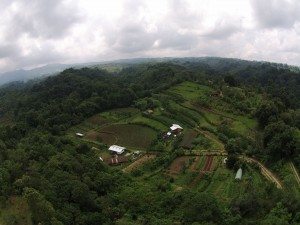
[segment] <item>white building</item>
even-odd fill
[[[83,137],[85,135],[81,133],[76,133],[76,136],[81,137]]]
[[[172,124],[172,126],[170,128],[172,132],[179,132],[184,129],[179,125],[177,124]]]
[[[235,179],[237,180],[241,180],[242,178],[242,170],[243,169],[239,168],[236,174]]]
[[[127,148],[116,145],[113,145],[111,146],[110,146],[108,150],[118,154],[122,154],[126,149]]]

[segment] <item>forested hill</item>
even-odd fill
[[[210,76],[224,76],[228,74],[232,75],[242,82],[256,86],[269,87],[270,91],[277,92],[279,96],[286,96],[285,100],[293,99],[291,105],[296,104],[296,107],[299,107],[299,90],[296,85],[299,83],[299,75],[300,71],[299,67],[283,64],[235,59],[228,58],[210,57],[180,58],[173,58],[142,58],[118,60],[109,62],[78,64],[73,65],[74,68],[90,67],[106,69],[119,72],[123,68],[127,68],[138,67],[138,65],[145,65],[163,63],[170,63],[182,66],[194,72],[205,71]],[[0,78],[0,85],[10,81],[18,82],[23,81],[27,81],[34,78],[40,78],[42,76],[51,76],[69,65],[57,65],[50,65],[30,71],[26,71],[26,75],[22,75],[23,77],[18,78],[18,71],[10,73]],[[295,96],[290,94],[295,92]],[[286,87],[290,87],[287,90]]]
[[[257,167],[240,162],[241,155],[260,160],[278,172],[288,162],[300,169],[299,144],[300,117],[299,112],[299,74],[288,67],[279,67],[272,64],[231,61],[215,59],[215,63],[188,59],[172,59],[162,62],[126,63],[119,71],[98,68],[66,69],[58,75],[26,83],[13,83],[0,88],[0,224],[10,225],[15,224],[71,225],[98,224],[247,224],[260,223],[264,225],[280,221],[276,224],[300,224],[299,214],[300,204],[297,187],[293,192],[278,189],[262,177]],[[126,172],[126,167],[111,167],[99,154],[107,155],[107,146],[118,141],[127,145],[135,160],[135,154],[144,154],[150,162],[134,172]],[[187,170],[188,166],[194,165],[192,159],[178,169],[177,174],[169,176],[172,162],[189,156],[196,151],[194,160],[201,165],[205,163],[197,156],[219,150],[218,154],[228,154],[228,168],[222,164],[223,157],[214,165],[221,169],[212,176],[202,173],[197,177],[197,167]],[[176,122],[184,127],[183,135],[175,135],[169,140],[164,139],[170,125]],[[242,184],[229,179],[237,167],[243,167],[249,174]],[[214,157],[208,155],[204,173],[212,167]],[[79,131],[84,132],[85,138],[80,138],[74,134]],[[285,184],[296,184],[289,176]],[[229,180],[226,187],[216,185],[225,183]],[[197,186],[198,178],[203,182]],[[215,193],[224,193],[224,197]]]
[[[27,123],[34,127],[41,125],[46,128],[58,131],[75,124],[87,117],[92,115],[97,112],[111,108],[129,106],[135,99],[148,96],[153,92],[157,92],[166,89],[172,85],[187,80],[208,83],[209,80],[216,80],[221,86],[224,81],[233,86],[249,86],[260,92],[265,92],[278,99],[287,108],[299,109],[300,99],[300,88],[299,90],[300,77],[298,73],[292,72],[288,69],[276,68],[271,64],[264,64],[252,63],[249,65],[243,61],[234,61],[228,65],[226,70],[224,65],[229,60],[226,60],[215,63],[219,65],[214,68],[212,62],[208,68],[202,61],[187,61],[186,63],[182,61],[171,63],[149,63],[126,67],[120,72],[111,74],[99,68],[67,69],[59,75],[47,78],[39,82],[24,84],[11,84],[0,90],[1,100],[1,106],[2,113],[6,113],[20,121],[25,119]],[[237,66],[240,62],[244,66]],[[223,73],[220,68],[224,69]]]
[[[207,78],[212,77],[219,77],[232,76],[235,80],[236,84],[240,82],[241,84],[259,88],[269,92],[275,97],[281,98],[284,103],[291,107],[296,108],[300,108],[300,92],[299,88],[300,78],[300,71],[298,67],[292,67],[284,64],[280,64],[264,62],[249,61],[236,59],[216,58],[206,58],[178,59],[174,59],[174,63],[185,66],[194,72],[203,71],[208,75]]]
[[[176,83],[191,79],[192,74],[183,67],[170,64],[160,64],[162,65],[144,66],[139,66],[136,68],[129,68],[125,69],[119,74],[110,74],[103,70],[97,68],[93,69],[84,68],[76,70],[74,69],[68,69],[56,76],[50,77],[38,83],[28,84],[17,84],[5,87],[1,91],[1,106],[2,113],[13,118],[17,121],[23,122],[31,127],[41,127],[56,133],[60,131],[65,130],[72,125],[77,124],[85,118],[101,111],[113,108],[130,106],[138,98],[148,96],[152,93],[165,89]]]

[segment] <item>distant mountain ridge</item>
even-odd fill
[[[104,65],[128,65],[144,63],[171,62],[177,64],[195,63],[196,62],[206,66],[211,67],[218,70],[226,70],[226,63],[230,68],[234,65],[238,68],[245,67],[251,65],[271,64],[278,68],[290,69],[291,71],[295,71],[300,72],[299,67],[295,66],[290,66],[286,64],[273,63],[260,61],[251,61],[239,59],[232,58],[210,57],[186,57],[182,58],[172,57],[166,57],[162,58],[142,58],[122,59],[110,61],[96,62],[81,63],[73,64],[59,64],[61,63],[47,65],[28,70],[21,69],[2,73],[0,73],[0,85],[6,84],[11,82],[20,81],[25,82],[29,80],[48,76],[57,74],[68,68],[77,68],[98,66],[101,67]]]
[[[61,72],[65,69],[72,67],[74,67],[78,68],[83,67],[89,65],[89,64],[51,64],[40,67],[34,68],[35,69],[25,70],[23,69],[11,71],[0,74],[0,85],[2,85],[10,82],[19,81],[23,81],[25,82],[29,80],[45,76],[53,75]]]
[[[54,75],[59,73],[66,69],[71,67],[75,68],[90,67],[100,65],[117,63],[115,64],[132,64],[148,62],[153,61],[159,61],[156,59],[144,59],[140,58],[142,59],[123,59],[111,61],[95,62],[82,63],[72,64],[59,64],[61,63],[47,65],[28,70],[22,69],[15,70],[2,73],[0,73],[0,85],[6,84],[12,82],[19,81],[23,81],[25,82],[29,80],[46,76]]]

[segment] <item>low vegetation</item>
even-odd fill
[[[299,142],[299,74],[272,64],[234,64],[237,68],[231,66],[221,67],[219,62],[213,69],[200,63],[194,58],[166,63],[148,63],[114,69],[108,72],[98,68],[68,69],[57,75],[34,83],[9,85],[0,89],[0,106],[3,123],[0,127],[0,208],[0,224],[6,225],[19,224],[25,225],[40,224],[46,225],[101,224],[253,224],[299,224],[300,199],[297,173],[300,169]],[[247,158],[262,163],[277,175],[284,188],[279,189],[262,174],[257,163],[250,163]],[[117,159],[108,152],[108,147],[113,144],[124,146],[127,150],[119,159],[126,158],[123,163],[118,163],[114,166],[108,165],[107,160]],[[171,124],[179,124],[183,128],[170,133]],[[241,180],[234,180],[238,168],[244,172]]]

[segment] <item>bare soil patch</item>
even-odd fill
[[[179,174],[184,168],[184,167],[188,165],[189,161],[192,157],[190,156],[180,156],[182,157],[178,157],[173,161],[168,169],[168,172],[173,175]]]

